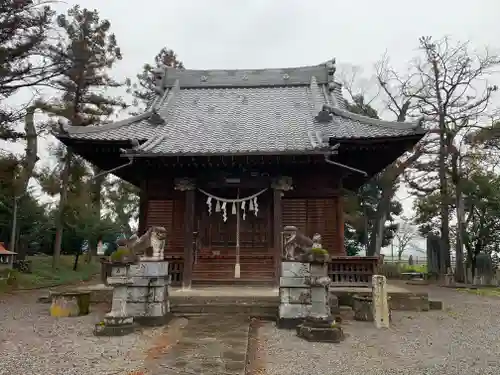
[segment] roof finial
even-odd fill
[[[329,81],[333,81],[334,75],[336,71],[336,58],[334,58],[326,62],[326,66],[328,74],[328,79]]]
[[[155,85],[155,90],[158,94],[162,94],[164,93],[166,77],[166,67],[164,66],[160,66],[152,70],[153,80],[153,81]]]

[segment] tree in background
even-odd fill
[[[22,1],[2,0],[0,4],[0,100],[0,139],[7,140],[13,140],[24,137],[22,133],[17,132],[15,128],[16,121],[22,118],[24,110],[30,104],[28,103],[22,108],[12,108],[8,103],[8,99],[24,88],[33,88],[43,84],[50,78],[58,73],[53,64],[46,57],[46,53],[48,33],[52,26],[54,13],[46,1]]]
[[[463,225],[462,188],[461,166],[463,153],[462,140],[485,119],[490,109],[491,97],[498,87],[487,84],[487,79],[500,63],[500,57],[486,51],[482,53],[472,50],[468,42],[453,42],[450,38],[436,39],[424,36],[420,41],[421,59],[416,61],[410,72],[412,85],[405,88],[407,92],[419,92],[415,97],[418,110],[424,117],[427,124],[439,136],[434,138],[434,143],[427,146],[425,158],[414,164],[413,168],[407,171],[407,180],[414,192],[424,195],[432,194],[438,190],[440,210],[439,221],[442,247],[446,254],[450,254],[450,207],[456,206],[458,226]],[[458,230],[455,249],[457,265],[455,274],[458,281],[463,281],[463,251],[462,230]],[[449,256],[441,273],[451,266]],[[450,192],[457,189],[455,196]]]
[[[164,66],[172,67],[178,69],[184,69],[184,65],[178,58],[174,51],[164,46],[156,56],[155,56],[153,64],[146,63],[143,67],[143,71],[136,76],[136,81],[129,90],[133,97],[133,105],[141,111],[143,111],[150,105],[156,94],[155,89],[154,91],[155,85],[153,78],[152,71],[156,68]]]
[[[68,10],[67,14],[58,15],[57,24],[64,34],[58,43],[50,47],[49,53],[52,60],[56,62],[61,75],[51,80],[51,86],[57,90],[58,94],[38,108],[52,115],[59,124],[60,131],[64,132],[63,125],[82,126],[99,125],[111,116],[116,110],[126,108],[124,101],[119,97],[107,95],[106,90],[124,85],[109,76],[109,72],[117,61],[121,60],[122,56],[114,34],[110,32],[111,25],[109,21],[100,19],[98,12],[81,8],[77,5]],[[41,179],[57,181],[57,188],[51,192],[59,195],[59,206],[56,225],[53,266],[56,268],[61,250],[64,224],[69,211],[68,202],[68,189],[72,175],[77,175],[85,165],[69,149],[58,152],[58,165],[54,170],[45,169],[40,175]],[[87,180],[95,219],[100,220],[101,202],[101,191],[104,177]],[[99,170],[94,167],[94,175],[99,174]],[[44,186],[51,186],[49,182]]]
[[[383,190],[379,176],[375,176],[358,190],[357,195],[352,194],[348,195],[345,204],[347,211],[345,215],[346,219],[344,235],[347,252],[351,255],[357,254],[364,246],[367,250],[367,255],[371,255],[380,254],[374,251],[377,233],[378,216],[377,212],[378,204],[382,198]],[[397,229],[397,224],[394,224],[395,216],[400,215],[402,211],[402,205],[392,197],[391,198],[389,209],[383,224],[383,237],[380,248],[388,245],[392,240]],[[367,102],[362,94],[354,94],[350,91],[351,95],[350,100],[347,101],[346,106],[349,111],[372,118],[379,118],[377,111],[372,107],[370,102]],[[395,180],[393,190],[397,189]]]
[[[139,211],[139,189],[131,184],[115,178],[111,178],[105,183],[104,196],[104,207],[109,211],[108,218],[114,222],[115,222],[121,233],[125,235],[128,239],[135,231],[131,226],[131,220],[138,221]]]
[[[408,250],[412,243],[415,239],[417,237],[417,233],[416,229],[412,224],[410,220],[404,217],[402,217],[397,230],[395,233],[396,246],[397,252],[398,261],[401,261],[403,253]]]

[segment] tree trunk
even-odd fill
[[[28,108],[25,117],[25,124],[24,128],[26,139],[25,155],[21,164],[22,168],[21,172],[18,178],[14,183],[13,211],[12,216],[12,224],[9,250],[15,252],[17,243],[18,223],[18,216],[20,201],[27,193],[28,185],[33,173],[36,164],[38,160],[37,151],[37,135],[36,128],[34,124],[34,115],[37,108],[37,104]]]
[[[456,198],[457,224],[456,245],[455,252],[456,256],[455,273],[455,280],[458,282],[464,282],[465,275],[464,274],[464,262],[463,245],[464,217],[465,215],[464,210],[464,206],[463,197],[461,189],[461,181],[456,185]]]
[[[12,220],[11,232],[9,248],[10,251],[14,252],[16,251],[17,233],[18,210],[19,201],[17,196],[15,196],[13,201]]]
[[[61,175],[61,183],[60,198],[58,210],[56,218],[56,229],[54,246],[52,268],[54,269],[58,268],[61,251],[63,232],[65,217],[65,212],[67,204],[68,198],[68,187],[71,169],[73,155],[72,150],[68,149],[64,158],[64,164],[63,169]]]
[[[393,195],[392,193],[393,189],[382,186],[382,196],[377,206],[375,218],[370,236],[370,242],[369,247],[367,253],[368,256],[379,256],[382,248],[385,225],[389,212],[391,199]]]
[[[101,176],[94,179],[91,183],[91,196],[92,206],[94,210],[94,214],[96,218],[96,220],[100,220],[101,206],[101,195],[102,187],[105,177]],[[89,247],[88,251],[86,255],[86,262],[90,264],[92,257],[97,255],[97,243],[94,243],[94,235],[91,241],[89,238]],[[92,166],[94,177],[100,173],[101,173],[101,169],[96,166]]]

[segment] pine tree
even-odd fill
[[[178,69],[184,69],[184,65],[178,58],[174,51],[164,46],[156,56],[155,56],[153,65],[148,63],[143,66],[143,71],[136,76],[137,81],[131,87],[130,91],[134,99],[133,105],[141,111],[148,107],[156,94],[154,90],[155,86],[152,75],[152,71],[156,68],[163,66],[172,67]]]
[[[48,36],[48,32],[52,25],[54,13],[48,5],[43,1],[17,0],[0,0],[0,131],[0,139],[13,140],[24,137],[22,133],[17,132],[14,126],[15,122],[22,117],[24,111],[20,108],[12,108],[7,103],[8,99],[24,88],[32,87],[42,84],[57,73],[55,66],[46,60],[46,44]]]
[[[41,109],[53,115],[60,125],[85,126],[98,125],[105,121],[119,109],[127,108],[124,102],[120,97],[114,97],[106,94],[106,89],[119,87],[124,84],[110,77],[109,72],[116,62],[123,59],[114,34],[110,32],[111,24],[108,20],[101,20],[96,10],[81,9],[78,5],[68,10],[67,14],[58,15],[57,20],[58,27],[62,29],[65,37],[49,49],[49,55],[63,73],[51,81],[51,86],[58,90],[59,95],[40,106]],[[68,188],[74,169],[81,163],[68,148],[65,152],[60,154],[58,167],[52,171],[45,170],[42,179],[54,174],[58,175],[59,208],[56,223],[56,234],[54,248],[54,259],[53,266],[57,267],[61,249],[63,231],[68,202]],[[96,217],[100,218],[102,177],[90,182],[91,199]],[[100,172],[94,167],[94,174]],[[60,126],[60,131],[64,132],[64,128]]]

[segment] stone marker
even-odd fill
[[[377,328],[389,328],[389,317],[390,315],[389,310],[387,290],[387,281],[385,276],[379,275],[373,275],[372,280],[372,287],[373,309],[374,323]]]

